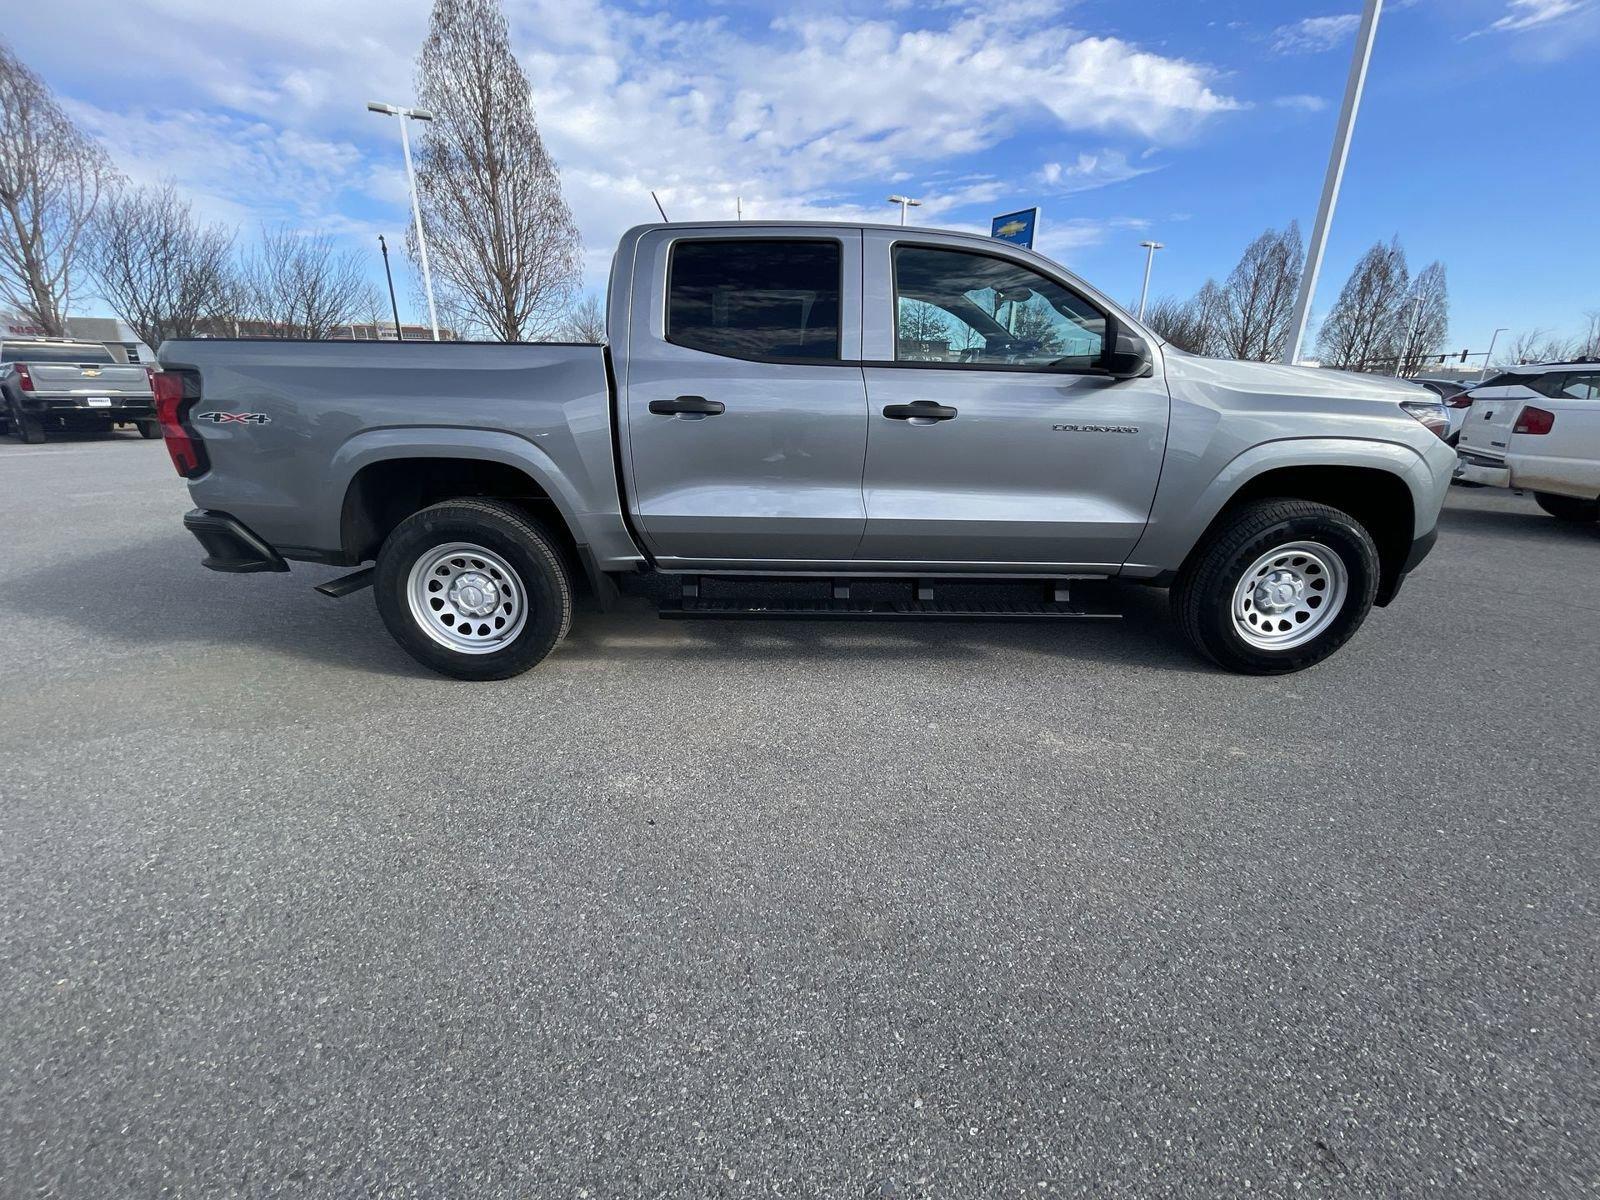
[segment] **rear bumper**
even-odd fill
[[[183,524],[201,544],[206,553],[201,565],[213,570],[228,573],[287,572],[290,568],[279,552],[230,514],[212,510],[194,509],[184,515]]]
[[[39,395],[24,393],[21,398],[21,405],[25,413],[31,416],[74,416],[79,415],[110,416],[114,419],[123,420],[154,416],[153,397],[143,396],[109,396],[110,405],[90,405],[88,396],[76,395]]]
[[[1510,467],[1490,465],[1485,461],[1463,456],[1459,458],[1452,477],[1456,481],[1476,483],[1481,485],[1505,488],[1512,487]]]

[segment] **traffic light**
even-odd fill
[[[1459,362],[1465,363],[1468,356],[1468,349],[1463,349],[1460,354]]]

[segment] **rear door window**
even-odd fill
[[[666,339],[673,344],[724,356],[760,361],[796,361],[839,360],[841,356],[840,317],[842,246],[834,239],[707,239],[680,241],[673,247],[668,280]]]

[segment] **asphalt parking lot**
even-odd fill
[[[1577,1196],[1600,1188],[1600,1037],[1597,1033],[1600,532],[1563,527],[1520,496],[1456,490],[1436,554],[1348,648],[1313,672],[1271,681],[1227,676],[1193,661],[1166,625],[1160,593],[1135,592],[1120,625],[668,624],[645,612],[581,616],[568,643],[531,675],[475,686],[426,675],[388,639],[365,592],[335,603],[309,590],[334,570],[236,578],[207,573],[178,519],[188,500],[160,445],[125,434],[0,447],[0,1192],[7,1196],[753,1196],[1324,1195]]]

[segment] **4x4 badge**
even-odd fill
[[[259,425],[269,423],[271,418],[265,414],[259,413],[238,413],[214,411],[197,414],[196,419],[208,420],[216,424],[230,423],[253,424]]]

